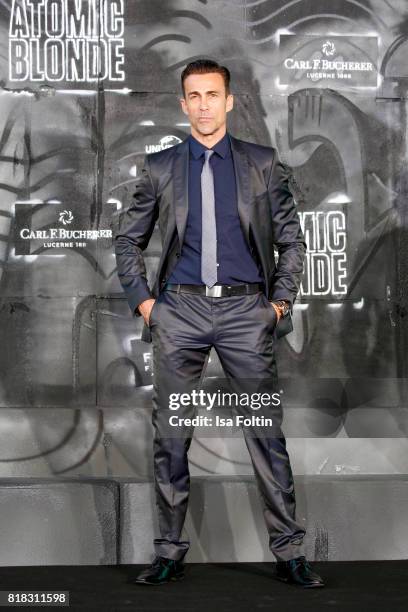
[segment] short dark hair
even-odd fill
[[[227,96],[230,92],[230,72],[227,67],[219,65],[217,62],[207,59],[200,59],[189,63],[184,69],[181,75],[181,84],[183,95],[185,95],[184,82],[187,77],[192,74],[200,74],[217,73],[221,74],[224,80],[225,88]]]

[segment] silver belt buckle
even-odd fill
[[[223,287],[221,286],[214,285],[214,286],[210,288],[206,286],[205,295],[208,297],[213,297],[218,298],[222,297],[222,291]]]

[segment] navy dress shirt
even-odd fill
[[[210,161],[214,176],[215,208],[217,235],[217,284],[235,285],[245,283],[263,282],[262,271],[251,255],[241,227],[238,213],[235,175],[229,137],[227,132],[223,138],[212,147],[215,153],[211,156]],[[201,241],[202,227],[201,204],[201,174],[204,162],[204,153],[207,148],[190,135],[189,140],[190,155],[189,160],[189,183],[188,187],[189,203],[187,222],[180,258],[169,279],[169,283],[192,284],[203,284],[201,277]]]

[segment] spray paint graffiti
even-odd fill
[[[133,471],[146,453],[145,440],[133,438],[128,416],[118,408],[149,401],[150,373],[145,370],[150,354],[140,339],[141,324],[131,320],[116,283],[110,248],[101,248],[83,257],[76,253],[62,254],[61,267],[52,269],[40,253],[15,260],[12,249],[13,204],[17,198],[28,197],[42,201],[58,196],[64,210],[72,210],[75,218],[84,205],[84,194],[90,185],[88,229],[97,230],[101,219],[115,221],[128,202],[145,152],[170,145],[164,136],[172,134],[179,140],[188,132],[176,108],[180,69],[191,59],[210,51],[232,69],[235,86],[235,117],[231,117],[230,130],[240,138],[277,146],[282,156],[290,159],[299,188],[299,214],[309,235],[311,260],[321,261],[317,285],[311,271],[305,279],[294,332],[280,347],[281,372],[341,376],[370,370],[395,374],[396,358],[393,336],[384,337],[384,308],[391,308],[382,298],[383,285],[388,286],[391,304],[396,283],[384,266],[384,245],[395,227],[395,173],[405,154],[403,141],[396,147],[393,134],[405,131],[404,109],[393,83],[399,111],[381,105],[373,96],[359,97],[358,87],[341,95],[329,89],[300,89],[290,95],[275,86],[276,32],[284,27],[299,35],[337,30],[346,35],[368,30],[381,38],[384,50],[392,44],[393,28],[404,26],[404,17],[396,11],[346,1],[329,8],[325,2],[261,2],[229,5],[221,19],[213,2],[197,2],[189,12],[182,1],[167,2],[165,11],[149,2],[139,0],[126,5],[125,28],[129,33],[130,52],[126,60],[126,91],[106,93],[96,80],[88,98],[81,94],[81,103],[57,91],[60,81],[54,81],[49,103],[34,94],[38,83],[27,80],[24,100],[9,86],[1,98],[4,126],[2,134],[2,190],[9,197],[2,200],[1,227],[3,294],[7,299],[1,334],[7,345],[18,335],[22,344],[11,351],[14,371],[26,385],[25,407],[52,401],[62,406],[64,397],[117,407],[106,425],[114,431],[113,440]],[[248,470],[248,462],[240,453],[227,455],[222,444],[215,441],[198,447],[191,461],[200,474],[226,470]],[[4,84],[8,73],[7,26],[11,16],[7,1],[0,4],[2,22],[1,63]],[[55,219],[39,203],[33,219],[38,230],[55,227]],[[160,251],[156,235],[146,254],[149,277],[153,277]],[[17,378],[7,373],[3,403],[10,405]],[[332,431],[341,431],[343,413],[340,405]],[[383,255],[375,266],[375,283],[369,271],[375,252]],[[54,117],[51,128],[38,128],[42,117]],[[392,313],[399,329],[404,303]],[[76,29],[86,43],[94,31]],[[156,26],[140,31],[140,23],[147,18]],[[403,181],[397,200],[401,212],[405,190]],[[47,436],[39,427],[36,434],[47,448]],[[48,2],[48,15],[64,2]],[[58,353],[57,344],[70,348],[69,355]],[[46,377],[43,372],[48,362],[53,375]],[[37,122],[37,140],[32,138],[33,123]],[[25,116],[33,117],[29,127],[21,120]],[[84,306],[83,295],[87,292],[93,294]],[[67,76],[67,65],[55,69]],[[98,365],[91,359],[98,347]],[[214,377],[220,373],[214,358]],[[34,302],[46,295],[49,302]],[[54,26],[63,28],[56,15]],[[85,149],[92,153],[88,163]],[[395,68],[389,80],[395,82]]]

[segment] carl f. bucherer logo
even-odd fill
[[[279,49],[281,61],[277,83],[279,87],[289,85],[301,87],[311,82],[316,83],[322,82],[330,87],[330,82],[335,81],[340,87],[375,88],[379,86],[377,66],[378,60],[378,37],[369,35],[360,36],[350,35],[338,35],[330,32],[323,35],[317,35],[279,34]]]
[[[33,245],[33,249],[65,248],[83,248],[87,246],[87,240],[91,241],[106,238],[112,238],[112,230],[107,228],[105,229],[88,229],[85,227],[72,227],[78,224],[78,215],[76,215],[76,223],[73,224],[75,218],[71,209],[65,209],[56,213],[58,221],[63,227],[45,227],[42,229],[34,229],[25,225],[27,221],[27,205],[18,203],[16,206],[16,227],[18,227],[18,239],[16,245],[16,254],[31,254],[32,247],[23,247],[19,241],[39,241],[39,244]],[[21,219],[21,225],[18,223]]]
[[[65,210],[61,212],[59,216],[59,223],[60,221],[63,225],[67,225],[70,224],[73,220],[74,218],[72,212],[69,210]]]
[[[322,44],[322,53],[327,56],[329,57],[334,55],[336,49],[335,48],[334,43],[328,40]]]

